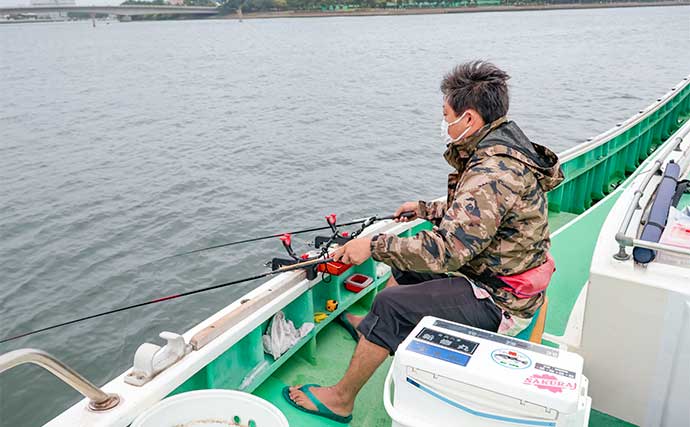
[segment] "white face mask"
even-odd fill
[[[448,134],[448,130],[450,126],[457,123],[462,120],[466,113],[465,111],[459,118],[450,123],[447,122],[445,118],[442,119],[441,126],[441,136],[445,144],[448,145],[458,141],[462,139],[467,133],[470,130],[471,126],[468,126],[458,137],[454,139]]]

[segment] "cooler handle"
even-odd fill
[[[391,390],[394,366],[392,363],[391,366],[386,377],[384,385],[383,401],[385,410],[391,418],[397,425],[397,427],[422,427],[424,425],[412,420],[408,417],[403,415],[393,406],[390,390]]]

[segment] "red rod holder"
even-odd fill
[[[284,245],[289,246],[291,245],[291,235],[290,233],[286,233],[281,236],[280,235],[280,240],[282,241]]]

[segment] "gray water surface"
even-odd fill
[[[607,129],[645,107],[690,73],[690,7],[346,18],[117,23],[91,28],[90,22],[0,26],[0,338],[69,319],[264,271],[261,264],[282,251],[278,241],[264,242],[142,265],[163,256],[230,240],[322,224],[324,215],[334,212],[344,219],[391,213],[402,201],[442,196],[448,167],[441,156],[444,149],[438,132],[441,115],[439,85],[442,75],[458,62],[476,58],[490,59],[513,75],[511,115],[535,141],[560,151]],[[183,332],[258,284],[252,283],[89,321],[0,345],[0,354],[21,347],[41,348],[54,354],[100,385],[130,366],[136,347],[144,341],[160,342],[156,335],[163,330]],[[40,426],[80,397],[42,370],[24,366],[0,375],[0,426]]]

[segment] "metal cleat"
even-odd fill
[[[136,386],[142,386],[150,381],[158,374],[174,364],[181,359],[192,350],[191,346],[186,343],[183,336],[172,332],[161,332],[159,336],[167,341],[166,345],[162,347],[149,343],[145,343],[139,346],[135,354],[133,367],[132,371],[127,374],[125,378],[125,383]]]

